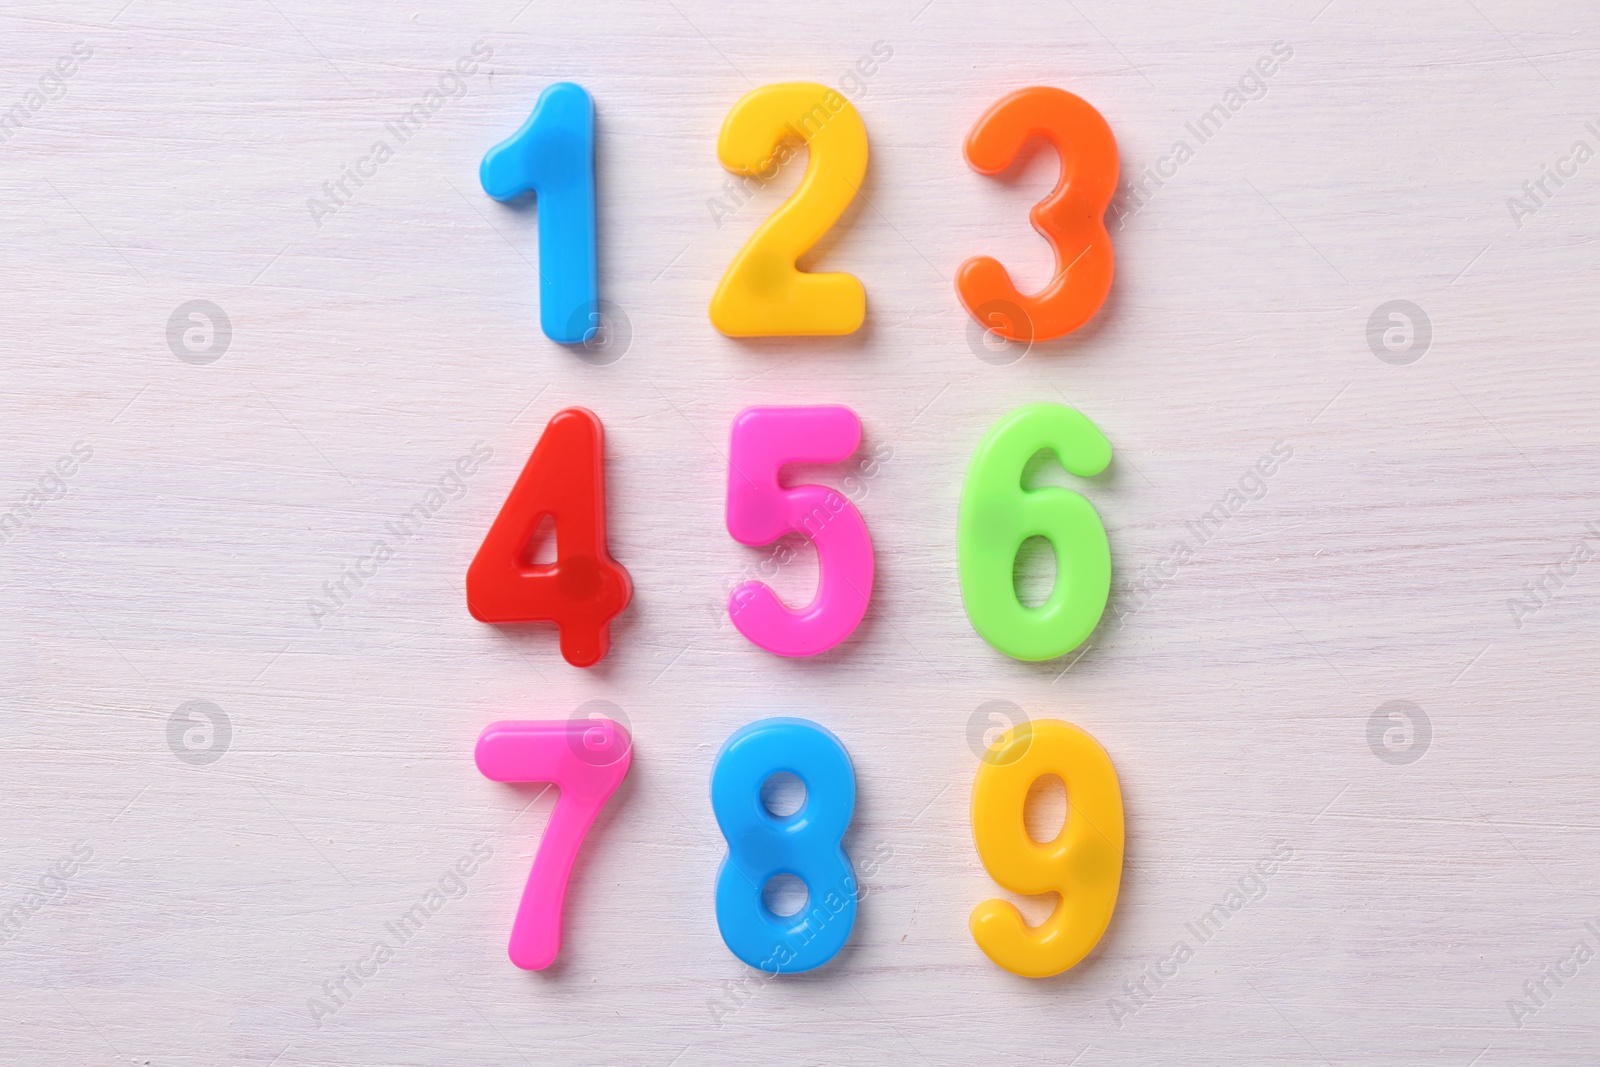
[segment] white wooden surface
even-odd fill
[[[10,1063],[197,1065],[892,1063],[1592,1064],[1600,1054],[1600,945],[1594,638],[1600,615],[1594,476],[1598,161],[1514,217],[1506,201],[1600,128],[1600,12],[1575,2],[1294,0],[1278,3],[809,3],[762,9],[732,2],[317,4],[300,0],[62,0],[0,10],[0,105],[29,111],[0,150],[4,210],[0,488],[20,527],[3,551],[0,916],[19,915],[0,951],[0,1058]],[[996,890],[971,847],[969,721],[990,700],[1081,723],[1116,759],[1128,807],[1128,869],[1113,925],[1090,959],[1059,979],[1027,982],[995,969],[969,940],[966,915]],[[849,745],[861,791],[849,849],[876,861],[851,945],[822,972],[755,982],[718,940],[711,894],[723,847],[707,802],[711,760],[729,731],[781,709],[822,720]],[[1108,526],[1116,570],[1113,608],[1081,659],[1027,666],[989,650],[962,614],[954,558],[956,494],[983,430],[1016,403],[1066,400],[1098,421],[1119,457],[1087,490]],[[725,432],[744,404],[848,402],[884,460],[854,493],[878,546],[876,610],[848,645],[810,662],[784,662],[747,644],[722,617],[726,587],[766,559],[722,530]],[[864,280],[869,324],[850,339],[731,342],[710,329],[704,306],[730,255],[795,182],[795,167],[718,226],[715,135],[725,110],[753,84],[842,78],[879,41],[893,53],[852,90],[872,137],[867,187],[815,261]],[[1116,131],[1129,180],[1188,140],[1192,153],[1143,205],[1123,195],[1113,296],[1089,328],[1004,366],[976,358],[949,279],[967,255],[997,253],[1030,288],[1050,269],[1025,213],[1055,179],[1047,152],[1002,182],[969,173],[959,147],[975,116],[1006,91],[1037,82],[1065,86],[1095,103]],[[583,672],[561,662],[552,630],[476,624],[463,605],[464,569],[545,420],[565,404],[591,405],[609,431],[610,542],[638,589],[603,666]],[[537,332],[535,212],[494,205],[476,187],[477,160],[560,78],[588,86],[599,106],[602,286],[632,331],[620,360],[590,366]],[[522,974],[504,958],[509,921],[554,795],[488,783],[472,766],[473,739],[494,718],[564,716],[593,698],[622,708],[638,743],[632,774],[584,849],[558,967]],[[493,456],[321,627],[307,605],[481,441]],[[481,40],[493,56],[320,227],[306,207]],[[307,1007],[478,844],[493,856],[326,1019]],[[1294,453],[1218,533],[1145,599],[1133,587],[1279,441]],[[1372,310],[1397,298],[1425,309],[1432,346],[1409,366],[1378,360],[1366,338]],[[1369,717],[1394,699],[1421,707],[1433,731],[1421,760],[1391,764],[1368,746]],[[177,359],[167,318],[190,299],[225,309],[232,341],[213,363]],[[180,761],[167,733],[175,709],[200,699],[226,713],[232,739],[214,763]],[[1186,130],[1281,41],[1293,52],[1205,144]],[[1243,883],[1251,896],[1205,944],[1186,926]],[[36,110],[27,95],[80,40],[91,55]],[[1183,942],[1191,953],[1137,1002],[1125,989]],[[1557,963],[1577,972],[1517,1013],[1507,1003]],[[815,577],[808,549],[775,582],[799,600]],[[1291,854],[1256,891],[1251,871],[1276,848]]]

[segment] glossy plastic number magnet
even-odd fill
[[[466,584],[468,607],[474,618],[487,623],[554,622],[559,627],[562,656],[571,664],[585,668],[599,661],[610,648],[609,623],[631,600],[632,584],[628,572],[611,558],[606,543],[604,436],[599,418],[585,408],[565,408],[551,419],[467,571]],[[548,516],[554,521],[558,558],[551,564],[532,563],[533,541],[540,521]]]
[[[1054,146],[1061,160],[1060,178],[1051,194],[1034,206],[1029,215],[1034,228],[1050,243],[1055,256],[1055,273],[1049,284],[1037,294],[1021,295],[1005,268],[991,256],[968,259],[959,269],[955,284],[962,303],[975,320],[1007,340],[1025,342],[1051,340],[1078,329],[1096,313],[1109,293],[1113,272],[1113,250],[1103,217],[1115,191],[1119,170],[1118,150],[1109,125],[1094,107],[1074,94],[1053,87],[1033,87],[1016,91],[998,101],[976,122],[965,143],[965,157],[972,169],[993,176],[1009,168],[1029,139],[1042,138]]]
[[[858,890],[851,862],[840,843],[853,815],[856,788],[852,764],[838,737],[814,722],[796,718],[770,718],[741,727],[724,743],[713,768],[711,790],[712,810],[729,847],[715,887],[718,929],[731,953],[750,966],[771,973],[799,973],[825,964],[845,945],[856,917]],[[807,791],[801,809],[786,817],[773,816],[761,799],[761,787],[770,776],[782,772],[795,775]],[[793,916],[777,917],[761,899],[766,884],[779,874],[789,874],[805,883],[808,896],[805,906]]]
[[[759,581],[745,581],[730,593],[729,614],[736,628],[755,645],[780,655],[794,657],[815,655],[837,645],[852,633],[866,612],[874,582],[874,551],[866,525],[855,505],[834,489],[818,485],[782,486],[778,478],[782,466],[793,463],[834,463],[850,458],[860,443],[861,425],[853,410],[839,405],[789,407],[751,407],[739,413],[732,426],[726,516],[728,531],[738,542],[755,547],[771,543],[792,532],[813,540],[818,553],[819,583],[813,603],[796,612],[785,607],[771,588]]]
[[[1110,590],[1110,552],[1104,529],[1091,503],[1075,491],[1053,486],[1025,490],[1020,483],[1025,464],[1039,450],[1049,448],[1068,471],[1084,479],[1104,471],[1111,459],[1111,445],[1087,417],[1061,404],[1037,403],[1015,409],[992,426],[974,453],[963,485],[958,522],[959,571],[964,605],[974,629],[992,646],[1015,659],[1037,661],[1063,655],[1083,642],[1098,625]],[[1047,601],[1038,607],[1025,607],[1017,597],[1014,578],[1015,558],[1023,542],[1034,535],[1049,539],[1056,557],[1056,582]]]
[[[802,273],[795,264],[836,222],[859,190],[867,166],[868,144],[864,125],[855,107],[837,91],[811,82],[765,85],[744,95],[728,113],[719,136],[718,155],[723,167],[740,174],[770,177],[788,156],[790,142],[802,141],[810,153],[806,171],[795,193],[757,229],[728,267],[709,306],[713,327],[729,336],[834,335],[853,333],[865,319],[865,290],[858,278],[846,273]]]
[[[550,782],[559,788],[559,797],[537,851],[511,931],[508,954],[515,965],[528,970],[542,970],[554,961],[560,949],[564,900],[579,847],[601,809],[625,777],[631,765],[632,741],[626,729],[609,718],[559,721],[505,721],[493,723],[483,731],[476,745],[475,760],[482,775],[496,782]]]
[[[1124,814],[1118,779],[1108,754],[1090,734],[1069,723],[1048,719],[1017,724],[996,741],[980,765],[973,786],[971,820],[980,860],[994,881],[1011,892],[1028,895],[1055,893],[1060,896],[1053,914],[1037,928],[1028,927],[1016,905],[996,898],[983,902],[972,911],[968,926],[977,944],[996,965],[1023,977],[1046,977],[1060,973],[1079,963],[1103,936],[1115,908],[1124,853]],[[1054,774],[1065,784],[1068,808],[1063,828],[1054,840],[1042,844],[1031,839],[1024,824],[1024,808],[1031,785],[1040,777]]]
[[[551,84],[541,95],[528,120],[512,137],[486,152],[480,168],[480,181],[485,193],[497,201],[510,201],[531,191],[537,196],[541,329],[550,340],[564,344],[584,343],[600,326],[600,313],[596,257],[596,228],[593,102],[586,90],[572,82]]]

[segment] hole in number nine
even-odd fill
[[[1064,828],[1067,815],[1067,800],[1065,782],[1056,774],[1045,774],[1036,779],[1030,787],[1024,809],[1024,822],[1029,837],[1037,843],[1046,844],[1055,840]]]

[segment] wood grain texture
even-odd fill
[[[1,549],[1,913],[31,902],[0,948],[0,1060],[21,1064],[277,1065],[906,1063],[1583,1065],[1600,1058],[1600,962],[1553,982],[1541,972],[1600,944],[1595,632],[1600,622],[1594,347],[1600,161],[1571,162],[1575,141],[1600,150],[1600,12],[1576,2],[1305,0],[1271,3],[816,2],[768,9],[726,2],[319,4],[299,0],[36,0],[0,8],[0,118],[4,215],[0,488],[15,520]],[[1026,982],[990,966],[965,928],[973,904],[997,894],[970,842],[971,724],[993,700],[1088,728],[1117,761],[1128,812],[1125,888],[1107,937],[1082,965],[1057,979]],[[1105,430],[1117,459],[1089,488],[1113,546],[1113,608],[1083,655],[1037,666],[1005,660],[975,637],[962,612],[955,572],[956,497],[971,449],[1003,411],[1035,399],[1071,402]],[[764,983],[724,950],[711,908],[722,844],[707,802],[711,759],[732,729],[782,710],[817,717],[849,745],[861,793],[848,848],[874,865],[852,943],[822,972]],[[727,538],[722,517],[727,426],[745,404],[849,403],[882,461],[855,493],[879,552],[874,611],[850,643],[810,662],[782,661],[747,644],[724,618],[726,589],[768,557]],[[868,325],[848,339],[733,342],[710,329],[705,304],[735,249],[797,181],[797,165],[731,212],[713,145],[724,112],[751,85],[798,78],[837,84],[880,41],[893,54],[850,90],[872,140],[863,193],[810,262],[863,279]],[[970,173],[959,149],[971,121],[1005,91],[1057,84],[1091,100],[1117,133],[1127,182],[1113,209],[1117,281],[1091,325],[1006,365],[977,358],[950,280],[965,257],[991,252],[1034,288],[1050,268],[1026,211],[1055,181],[1047,152],[1000,181]],[[546,419],[570,403],[595,409],[608,428],[611,546],[638,590],[600,668],[569,669],[550,630],[476,624],[462,602],[465,567]],[[477,161],[561,78],[585,84],[598,104],[602,291],[626,318],[626,350],[611,364],[584,363],[537,332],[535,211],[495,205],[476,186]],[[504,957],[509,923],[553,796],[485,781],[470,759],[477,732],[496,718],[563,716],[597,698],[621,708],[638,744],[633,770],[586,846],[570,899],[562,961],[547,974],[519,973]],[[493,857],[327,1019],[307,1007],[479,843]],[[1368,346],[1368,318],[1391,299],[1420,305],[1433,333],[1421,360],[1393,366]],[[188,300],[212,300],[232,323],[227,351],[206,365],[176,358],[167,320]],[[1432,723],[1424,758],[1393,765],[1369,748],[1369,719],[1390,700],[1412,701]],[[223,758],[195,766],[169,748],[169,718],[195,699],[220,707],[232,728]],[[386,131],[482,40],[493,54],[404,141]],[[380,539],[395,555],[321,626],[307,604]],[[404,539],[389,529],[478,445],[493,455]],[[393,151],[339,209],[315,220],[307,202],[387,138]],[[1248,897],[1204,943],[1188,927],[1244,883]],[[1201,543],[1191,525],[1240,486],[1250,498]],[[816,569],[805,549],[774,584],[804,598]],[[1292,453],[1257,490],[1251,467],[1281,441]],[[1293,52],[1256,86],[1246,77],[1278,41]],[[80,40],[91,52],[60,85],[45,79]],[[1220,103],[1227,118],[1202,142],[1188,127]],[[1252,870],[1277,847],[1293,851],[1257,889]],[[1564,157],[1577,174],[1524,191]]]

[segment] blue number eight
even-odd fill
[[[750,966],[771,973],[797,973],[820,967],[835,956],[849,937],[857,912],[857,882],[841,841],[853,815],[856,788],[850,757],[835,735],[812,721],[794,718],[770,718],[744,726],[729,737],[718,754],[711,778],[712,809],[729,848],[717,880],[716,911],[719,930],[730,952]],[[780,771],[795,775],[804,785],[807,795],[800,810],[786,817],[773,816],[761,799],[761,784]],[[779,917],[762,902],[763,887],[778,874],[790,874],[805,883],[809,899],[801,914]]]

